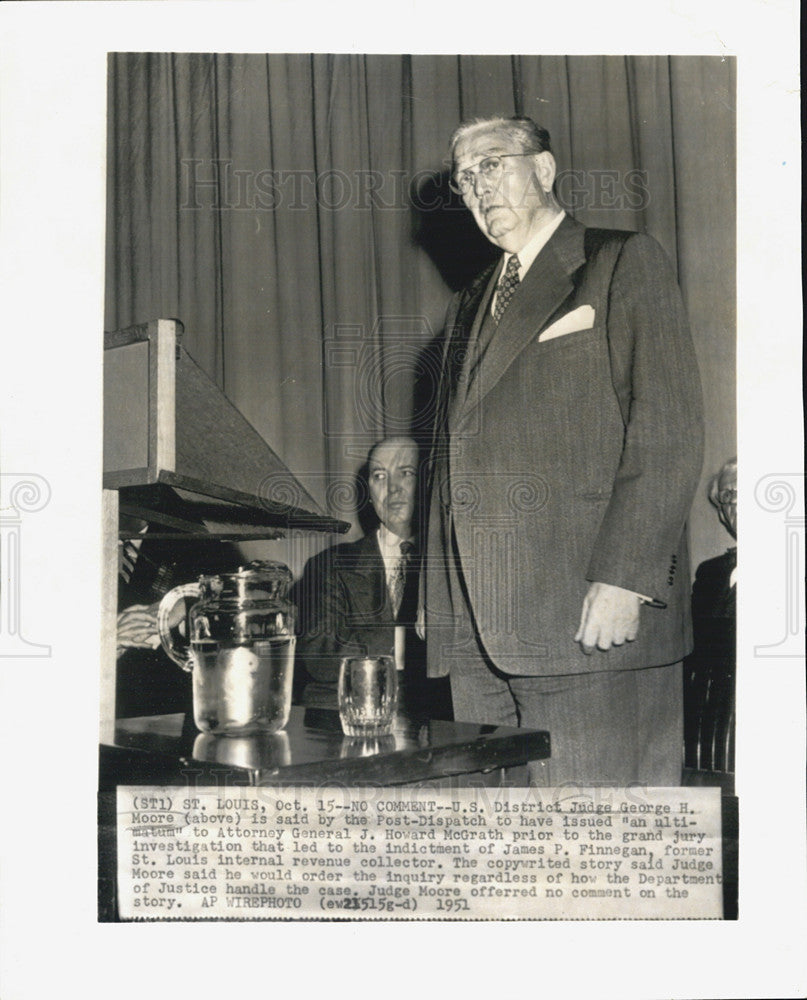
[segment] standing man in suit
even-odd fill
[[[376,444],[369,453],[367,482],[371,502],[379,527],[356,542],[340,544],[319,554],[307,565],[301,590],[301,632],[297,644],[298,658],[311,678],[302,697],[308,707],[335,707],[339,665],[343,656],[394,655],[400,672],[401,702],[408,708],[435,718],[450,717],[447,682],[426,680],[424,643],[413,631],[417,602],[417,540],[415,518],[419,459],[417,443],[407,437],[391,437]]]
[[[681,662],[691,645],[686,520],[703,461],[700,384],[685,312],[672,270],[661,248],[647,235],[585,228],[564,214],[553,195],[556,168],[547,131],[526,118],[494,118],[463,124],[452,136],[453,182],[486,237],[504,251],[504,256],[454,299],[449,311],[430,472],[430,499],[422,594],[430,676],[450,676],[455,719],[549,730],[552,759],[529,767],[533,784],[680,784],[682,733]]]

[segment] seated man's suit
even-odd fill
[[[335,707],[340,659],[345,656],[363,656],[394,655],[396,624],[405,627],[405,667],[399,676],[403,695],[402,701],[409,709],[433,718],[450,718],[450,700],[447,681],[426,681],[425,643],[417,637],[414,627],[417,598],[417,568],[414,561],[408,573],[402,602],[396,618],[388,589],[385,567],[375,530],[357,541],[338,545],[322,552],[308,562],[297,596],[300,625],[297,647],[298,666],[308,674],[303,699],[308,707]]]

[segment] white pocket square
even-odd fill
[[[583,305],[567,313],[541,333],[538,340],[542,342],[572,333],[593,328],[596,313],[591,305]]]

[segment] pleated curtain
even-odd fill
[[[559,169],[558,193],[567,210],[585,224],[646,231],[659,240],[674,262],[690,315],[705,388],[708,430],[704,482],[735,449],[735,65],[731,59],[679,57],[135,54],[119,53],[109,59],[107,331],[164,316],[183,320],[185,347],[330,513],[355,522],[350,484],[371,443],[388,433],[425,431],[435,388],[429,344],[439,335],[449,298],[494,252],[447,189],[448,137],[461,119],[490,114],[527,114],[548,127]],[[725,548],[725,537],[701,488],[692,515],[694,563]]]

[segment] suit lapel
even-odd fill
[[[504,314],[479,366],[474,383],[470,386],[465,405],[461,410],[461,417],[466,417],[496,385],[518,356],[533,339],[537,337],[575,288],[573,275],[585,261],[584,244],[585,227],[567,216],[532,264],[507,310]],[[480,309],[474,323],[479,324],[484,313]]]
[[[462,296],[455,317],[449,323],[445,371],[448,377],[448,388],[447,411],[450,425],[454,416],[462,407],[465,401],[467,381],[475,356],[475,348],[481,324],[495,287],[500,261],[496,261],[477,276]]]

